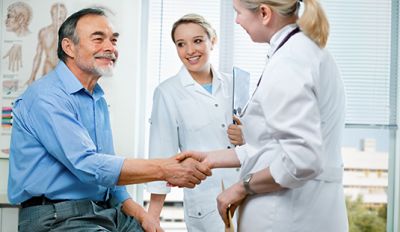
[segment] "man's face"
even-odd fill
[[[79,20],[77,24],[76,30],[79,41],[77,45],[74,45],[73,53],[74,53],[73,61],[78,68],[83,72],[87,74],[99,76],[108,76],[112,75],[114,65],[118,56],[117,48],[116,47],[119,34],[114,31],[112,26],[106,17],[97,15],[86,15]]]

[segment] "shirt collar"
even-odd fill
[[[268,54],[270,58],[276,50],[279,45],[284,39],[292,30],[296,28],[297,25],[295,24],[289,24],[280,29],[280,30],[273,35],[270,41],[270,47],[268,53]]]
[[[183,86],[195,85],[197,83],[193,78],[185,66],[182,66],[180,70],[178,75],[181,77],[181,82]],[[219,85],[222,79],[222,78],[214,69],[212,65],[211,64],[211,69],[213,76],[212,84],[214,89],[214,85]]]
[[[69,94],[72,94],[81,91],[82,89],[86,91],[85,92],[89,93],[83,86],[76,76],[70,70],[63,61],[60,61],[55,68],[55,70],[57,74],[64,86],[66,90]],[[96,99],[99,98],[104,95],[104,92],[101,87],[97,84],[96,84],[94,88],[92,96]]]

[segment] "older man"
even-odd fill
[[[61,26],[59,32],[58,56],[61,61],[50,73],[30,86],[22,96],[16,100],[14,110],[14,120],[10,152],[9,198],[12,203],[21,203],[19,222],[19,231],[142,231],[142,227],[147,231],[163,231],[139,205],[132,200],[124,187],[119,185],[140,183],[157,180],[165,180],[173,185],[185,187],[193,187],[211,174],[209,168],[193,160],[186,160],[180,163],[173,157],[161,160],[143,160],[127,159],[114,154],[107,104],[103,96],[103,91],[97,82],[101,76],[111,74],[118,55],[116,47],[119,33],[115,32],[104,12],[100,9],[89,8],[73,13]]]

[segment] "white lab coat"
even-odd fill
[[[227,128],[232,122],[232,77],[218,72],[213,69],[212,94],[206,91],[202,86],[195,82],[185,67],[182,67],[178,74],[166,80],[157,87],[154,93],[150,132],[149,150],[150,158],[165,157],[170,157],[178,152],[187,150],[206,151],[231,147],[227,134]],[[211,231],[219,232],[224,230],[224,224],[218,213],[216,201],[216,197],[221,191],[221,180],[223,179],[226,187],[231,185],[238,180],[239,173],[237,169],[214,169],[211,177],[209,177],[194,189],[184,189],[184,198],[185,220],[188,231]],[[165,182],[155,182],[147,184],[147,190],[151,193],[165,194],[170,191]]]
[[[292,37],[274,54],[270,54],[270,58],[265,67],[260,85],[245,109],[241,119],[244,126],[243,132],[246,139],[246,144],[236,148],[237,155],[242,164],[241,176],[269,167],[274,180],[282,186],[289,189],[272,193],[249,196],[239,209],[239,219],[238,231],[283,232],[343,232],[348,231],[348,226],[342,182],[343,168],[341,154],[341,137],[344,126],[344,115],[345,101],[344,90],[337,67],[333,59],[325,49],[321,49],[301,32]],[[272,52],[288,33],[293,29],[295,25],[289,25],[274,35],[271,41]]]

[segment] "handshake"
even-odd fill
[[[164,175],[163,179],[168,182],[168,185],[173,186],[192,188],[201,183],[201,181],[212,175],[211,169],[211,165],[206,161],[205,157],[205,153],[195,152],[183,152],[164,160],[162,160],[162,164],[160,165],[161,171]]]

